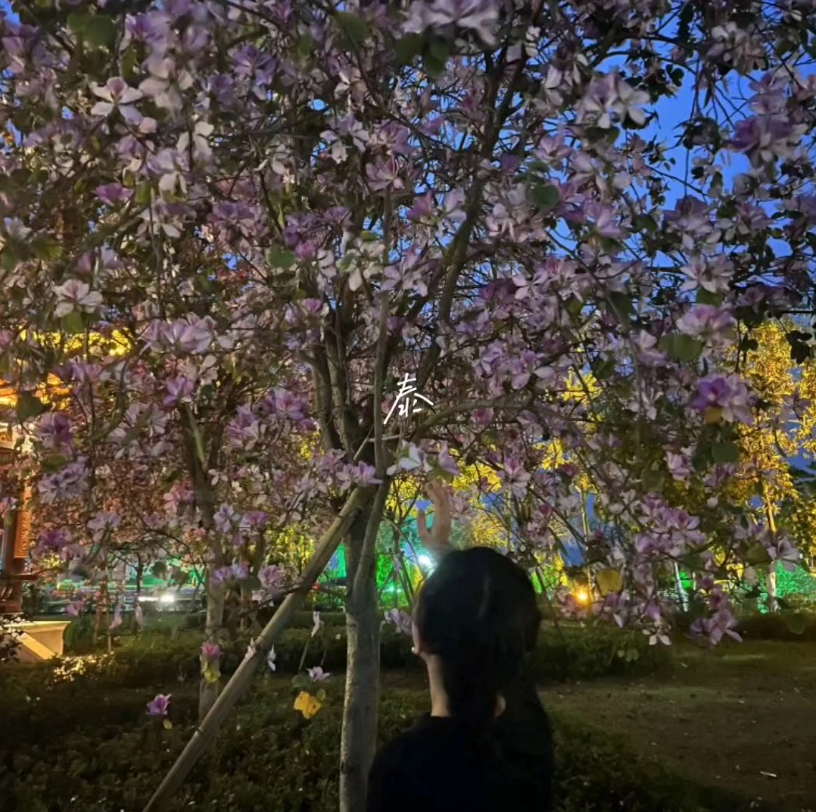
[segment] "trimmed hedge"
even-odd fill
[[[756,613],[739,617],[736,631],[747,640],[762,640],[786,642],[816,642],[816,614],[803,611],[799,612],[781,611],[773,613]],[[684,634],[688,632],[693,622],[693,616],[686,614],[675,617],[675,627]]]
[[[672,652],[663,646],[649,646],[647,637],[637,632],[626,632],[610,627],[579,628],[567,627],[560,630],[544,629],[529,665],[529,675],[539,683],[590,679],[609,676],[637,676],[670,669]],[[145,634],[139,638],[132,638],[112,655],[99,654],[87,656],[76,664],[69,659],[64,667],[83,667],[83,679],[112,688],[152,685],[158,688],[164,685],[196,681],[200,670],[199,655],[201,637],[199,632],[182,632],[175,638],[165,634]],[[303,667],[319,665],[329,672],[342,672],[346,666],[346,640],[345,627],[326,625],[314,639],[310,628],[289,628],[276,645],[276,671],[285,674],[296,674],[302,660],[304,649],[309,646]],[[411,638],[395,631],[392,626],[384,624],[381,637],[381,663],[383,668],[421,670],[421,662],[410,652]],[[244,642],[239,646],[225,646],[221,666],[222,673],[231,674],[245,656],[246,646]]]
[[[175,727],[169,731],[145,715],[145,692],[121,689],[102,695],[82,679],[70,685],[55,686],[38,700],[29,695],[42,716],[61,706],[61,720],[73,719],[73,728],[49,728],[47,735],[33,736],[23,715],[4,716],[4,751],[0,749],[0,797],[5,808],[19,812],[108,812],[138,812],[192,733],[197,701],[194,689],[172,693],[170,716]],[[325,707],[308,723],[292,710],[294,691],[287,681],[266,676],[253,686],[252,693],[223,728],[210,753],[195,767],[168,812],[196,809],[231,809],[243,812],[336,812],[342,681],[329,680]],[[561,812],[740,812],[749,807],[730,795],[713,802],[707,792],[656,767],[643,764],[628,749],[601,732],[558,717],[554,721],[557,748],[556,809]],[[380,744],[408,727],[429,706],[425,691],[393,689],[382,696],[379,733]],[[0,704],[11,698],[2,691]]]

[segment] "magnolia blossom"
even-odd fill
[[[69,603],[66,607],[65,610],[68,615],[72,617],[79,617],[83,610],[85,604],[83,600],[78,600]]]
[[[147,704],[147,713],[152,716],[159,717],[166,717],[168,713],[170,700],[172,695],[167,695],[157,694],[152,701]]]
[[[410,636],[412,633],[412,619],[410,615],[399,609],[393,609],[385,612],[385,622],[393,625],[397,631]]]
[[[122,77],[112,77],[103,85],[94,85],[92,89],[94,94],[103,101],[96,102],[91,111],[91,115],[106,117],[116,109],[127,122],[133,125],[138,125],[142,119],[142,115],[133,104],[143,98],[143,94],[140,90],[130,87]]]
[[[284,591],[285,579],[285,572],[282,566],[274,565],[269,565],[261,568],[258,573],[258,577],[264,589],[273,595],[279,594]]]
[[[201,659],[207,663],[217,663],[221,656],[221,648],[218,644],[212,643],[203,643],[201,649]]]
[[[724,375],[714,374],[708,376],[700,381],[697,394],[692,403],[695,409],[704,413],[707,421],[716,422],[721,419],[727,422],[753,423],[753,416],[750,409],[751,401],[749,392],[745,384],[738,375]]]
[[[122,626],[123,622],[122,611],[122,607],[117,604],[115,609],[113,618],[108,626],[110,632]]]
[[[92,291],[87,283],[74,279],[70,279],[53,290],[57,296],[57,305],[54,312],[57,317],[64,317],[76,310],[92,312],[101,306],[103,302],[102,295],[98,292]]]
[[[314,610],[313,615],[313,621],[314,623],[311,635],[313,637],[317,635],[323,627],[324,623],[320,616],[320,612]]]
[[[493,0],[415,0],[410,6],[408,19],[404,27],[405,33],[423,33],[427,30],[451,26],[474,31],[487,46],[495,45],[495,31],[499,18],[499,5]]]

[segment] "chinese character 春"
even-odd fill
[[[395,401],[384,422],[387,423],[393,414],[395,409],[398,409],[400,416],[405,417],[412,413],[416,413],[422,411],[421,407],[414,406],[417,398],[426,402],[429,406],[433,407],[432,401],[418,393],[416,387],[412,385],[416,380],[416,377],[406,374],[401,383],[401,387],[396,397]]]

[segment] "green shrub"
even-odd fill
[[[112,689],[147,689],[164,692],[177,685],[196,685],[200,672],[199,652],[202,639],[199,632],[191,631],[172,635],[147,633],[128,640],[111,655],[102,652],[77,659],[68,658],[61,663],[39,665],[42,683],[71,685],[80,682],[101,694]],[[643,675],[667,669],[671,662],[671,651],[662,645],[650,646],[645,635],[635,632],[623,632],[611,627],[576,628],[569,627],[559,630],[545,628],[529,664],[530,677],[540,683],[591,679],[609,676]],[[335,673],[344,671],[346,666],[346,628],[326,625],[317,636],[312,637],[311,627],[287,629],[275,647],[277,673],[292,675],[302,668],[319,665],[327,671]],[[386,623],[381,633],[381,664],[384,669],[422,670],[421,661],[411,653],[411,640]],[[246,655],[246,642],[224,645],[221,670],[224,675],[232,674]],[[81,679],[65,682],[72,673]]]
[[[797,611],[789,610],[772,613],[755,612],[738,617],[737,632],[747,640],[762,640],[792,642],[816,642],[816,612],[801,610]],[[679,633],[688,633],[694,618],[686,613],[675,617],[675,627]]]
[[[4,727],[4,741],[17,744],[0,754],[0,795],[6,808],[22,812],[111,812],[138,812],[188,740],[194,724],[195,693],[174,693],[171,703],[172,731],[144,715],[145,697],[121,690],[109,703],[119,708],[120,722],[103,719],[86,703],[85,693],[74,707],[74,727],[32,739],[15,724]],[[338,763],[343,683],[329,680],[325,707],[308,723],[292,710],[294,692],[287,681],[268,677],[260,679],[223,728],[211,751],[197,765],[168,809],[173,812],[191,809],[233,809],[250,812],[333,812],[337,809]],[[601,732],[569,720],[554,718],[557,764],[555,787],[557,812],[726,812],[741,812],[740,800],[729,796],[702,804],[703,793],[692,784],[638,760],[627,748]],[[424,691],[393,689],[381,698],[379,740],[382,744],[410,726],[427,709],[428,699]]]
[[[748,640],[807,641],[816,641],[816,614],[805,612],[780,612],[764,614],[759,613],[740,619],[737,629],[738,633]]]
[[[540,636],[538,645],[530,660],[529,671],[532,678],[541,683],[575,680],[585,680],[609,676],[644,675],[668,669],[672,661],[672,654],[669,648],[662,645],[650,646],[648,637],[636,631],[621,631],[613,627],[595,626],[583,629],[572,627],[546,629]]]

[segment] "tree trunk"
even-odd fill
[[[777,568],[775,560],[770,562],[767,579],[768,607],[770,612],[776,612],[778,609],[777,592]],[[775,509],[767,483],[763,483],[763,493],[767,518],[770,530],[775,540],[777,531],[775,520]]]
[[[374,499],[362,508],[350,529],[347,550],[349,592],[346,603],[347,643],[347,665],[341,741],[340,774],[340,812],[361,812],[365,807],[368,775],[376,748],[379,685],[380,641],[381,620],[379,610],[376,577],[376,536],[383,514],[388,488],[388,484],[380,486]]]
[[[777,595],[777,565],[775,561],[770,563],[767,579],[768,603],[769,612],[777,612],[779,607]]]
[[[218,567],[217,562],[210,562],[207,571],[207,602],[205,636],[205,643],[220,643],[221,632],[224,619],[225,599],[224,588],[214,582],[213,574]],[[200,681],[199,706],[199,720],[203,720],[218,698],[220,687],[220,681],[211,683],[202,677]]]
[[[681,608],[683,612],[687,612],[689,608],[688,599],[684,586],[683,587],[681,572],[678,564],[675,560],[674,565],[676,583],[676,587]]]

